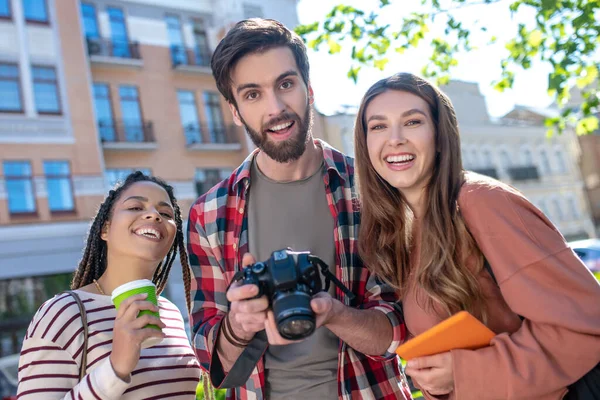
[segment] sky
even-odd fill
[[[470,41],[479,48],[466,54],[462,53],[458,58],[459,64],[451,73],[453,79],[479,83],[480,90],[485,97],[489,113],[493,117],[498,117],[508,113],[516,104],[541,108],[549,106],[553,101],[546,93],[549,66],[535,62],[530,70],[517,70],[513,89],[501,93],[492,88],[492,82],[500,77],[500,60],[506,53],[504,42],[516,34],[519,22],[531,21],[532,14],[525,10],[521,10],[512,17],[508,9],[509,1],[502,1],[494,4],[468,7],[455,12],[455,16],[465,21],[474,21],[487,28],[487,32],[478,34],[474,30]],[[311,81],[315,94],[315,102],[318,110],[328,115],[338,112],[345,106],[355,106],[360,103],[361,97],[373,82],[397,72],[410,72],[418,74],[428,58],[429,46],[423,40],[419,49],[408,51],[401,55],[393,52],[384,71],[363,67],[359,73],[357,85],[346,76],[351,64],[350,53],[351,44],[344,47],[341,53],[330,55],[325,45],[317,52],[309,50],[309,56],[311,68]],[[299,0],[298,5],[298,17],[301,24],[322,21],[327,13],[336,5],[341,3],[354,6],[367,12],[378,11],[379,0]],[[392,0],[390,5],[385,8],[380,20],[393,25],[408,13],[418,10],[420,6],[420,0]],[[442,32],[444,24],[439,18],[431,29],[430,35]],[[493,34],[499,39],[494,45],[487,44],[488,40]]]

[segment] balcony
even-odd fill
[[[207,49],[199,47],[193,48],[187,48],[180,46],[170,46],[172,64],[174,69],[186,72],[211,74],[212,72],[210,67],[211,55],[210,51]]]
[[[215,125],[203,123],[199,124],[189,124],[183,127],[187,148],[191,150],[206,151],[236,151],[242,148],[238,135],[238,128],[234,125]]]
[[[478,168],[472,169],[473,172],[490,177],[496,179],[498,179],[498,173],[496,168],[492,167],[486,167],[482,168]]]
[[[507,170],[508,174],[513,181],[539,180],[539,175],[537,167],[532,165],[527,166],[509,167]]]
[[[102,38],[86,38],[88,53],[90,57],[90,61],[95,64],[111,66],[124,66],[137,68],[141,68],[143,65],[139,48],[139,42],[119,41]]]
[[[98,128],[102,145],[104,149],[119,150],[155,150],[157,146],[154,135],[152,122],[144,121],[98,121]]]

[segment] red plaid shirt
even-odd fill
[[[393,289],[374,278],[362,264],[358,256],[357,235],[360,218],[354,183],[353,159],[342,154],[323,142],[315,140],[322,149],[324,158],[323,177],[330,211],[336,222],[333,234],[336,248],[336,276],[357,296],[352,304],[338,287],[335,297],[346,305],[364,309],[378,309],[388,317],[393,327],[393,340],[385,356],[368,356],[356,351],[340,340],[338,362],[338,399],[411,399],[410,392],[402,377],[394,349],[405,339],[405,328],[395,303],[398,299]],[[191,295],[193,306],[191,321],[194,348],[203,369],[210,372],[212,355],[222,319],[228,309],[226,291],[235,273],[240,270],[242,257],[248,250],[248,239],[247,198],[250,185],[250,169],[257,150],[251,154],[233,174],[199,198],[191,208],[188,223],[188,248],[192,276]],[[228,391],[227,399],[264,399],[265,374],[264,361],[260,359],[245,385]]]

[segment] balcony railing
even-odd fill
[[[98,123],[98,127],[101,140],[104,143],[154,143],[155,141],[152,122],[146,121],[104,121],[100,120]]]
[[[230,145],[240,146],[237,127],[234,125],[220,125],[204,123],[199,123],[195,124],[188,124],[183,127],[184,134],[186,139],[186,143],[188,147],[201,148],[207,145],[225,145],[225,148],[232,147]]]
[[[496,168],[492,167],[487,167],[483,168],[476,168],[472,169],[473,172],[490,177],[496,179],[498,179],[498,173]]]
[[[537,167],[532,165],[527,166],[509,167],[507,171],[510,178],[514,181],[537,180],[539,180],[539,175]]]
[[[134,42],[113,40],[104,38],[86,38],[87,43],[88,53],[91,56],[111,57],[127,59],[141,60],[141,55],[139,49],[139,42]]]
[[[211,54],[209,50],[201,47],[191,48],[187,48],[180,46],[170,46],[172,64],[175,68],[183,66],[210,68]]]

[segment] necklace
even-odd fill
[[[93,278],[93,282],[98,290],[102,295],[106,295],[105,294],[101,287],[95,278],[94,280]]]

